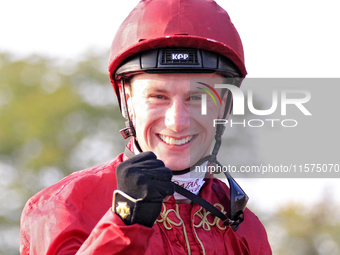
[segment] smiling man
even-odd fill
[[[214,89],[214,84],[227,82],[239,86],[246,74],[241,40],[227,13],[212,0],[142,0],[120,27],[112,44],[109,65],[110,78],[118,99],[122,114],[126,119],[126,128],[120,131],[124,138],[131,138],[124,152],[111,162],[75,173],[65,178],[58,183],[40,192],[28,201],[23,211],[21,225],[21,254],[259,254],[271,254],[265,229],[256,216],[246,208],[248,197],[227,172],[228,186],[205,171],[195,171],[209,165],[218,165],[217,156],[224,129],[223,125],[213,126],[214,120],[227,118],[230,111],[231,95],[226,90]],[[207,114],[202,114],[203,102]],[[217,104],[214,95],[220,100]],[[202,95],[209,93],[209,98]]]
[[[201,97],[202,91],[193,86],[190,86],[190,80],[195,78],[212,79],[219,79],[219,83],[223,83],[223,77],[215,73],[209,74],[192,74],[188,73],[164,74],[154,74],[144,73],[133,76],[130,83],[131,85],[127,92],[127,101],[131,119],[133,119],[136,135],[141,151],[151,151],[156,154],[157,158],[162,160],[167,167],[174,171],[181,170],[188,168],[202,158],[210,153],[211,145],[215,135],[215,130],[213,127],[213,119],[217,119],[222,118],[225,106],[218,105],[217,109],[211,110],[209,115],[201,116]],[[209,99],[208,104],[209,108],[214,107],[214,102]]]

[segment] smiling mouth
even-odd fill
[[[158,136],[159,136],[161,140],[167,144],[172,145],[182,145],[187,143],[191,141],[194,136],[192,135],[182,139],[174,139],[174,138],[159,134]]]

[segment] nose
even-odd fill
[[[167,128],[175,132],[180,132],[185,130],[186,129],[190,128],[190,106],[181,100],[179,99],[174,99],[169,106],[169,107],[166,112],[165,119],[165,124]]]

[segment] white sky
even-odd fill
[[[227,11],[240,34],[244,45],[248,77],[339,77],[340,41],[339,31],[340,17],[338,13],[340,5],[338,0],[326,0],[322,1],[308,0],[290,0],[280,1],[258,0],[244,0],[240,1],[216,0]],[[0,51],[8,50],[21,56],[33,53],[39,53],[73,59],[90,47],[95,47],[101,49],[109,49],[116,30],[120,24],[139,0],[99,0],[95,1],[65,0],[54,1],[46,0],[12,0],[0,2]],[[251,203],[262,209],[271,208],[288,200],[303,201],[311,202],[318,198],[323,189],[330,186],[339,194],[340,190],[339,180],[319,179],[293,179],[247,180],[243,179],[239,181],[249,193],[251,198]]]

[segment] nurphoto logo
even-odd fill
[[[269,109],[255,109],[253,101],[253,89],[247,89],[247,99],[246,101],[244,93],[238,86],[227,84],[215,84],[214,87],[201,82],[196,82],[204,86],[207,88],[196,87],[206,93],[201,96],[201,115],[207,115],[207,94],[211,97],[216,105],[215,95],[222,106],[221,98],[215,88],[227,89],[232,95],[233,101],[233,106],[232,115],[245,115],[245,105],[247,105],[249,111],[256,116],[268,116],[280,110],[280,116],[287,116],[287,105],[293,105],[306,116],[312,116],[311,112],[303,105],[310,101],[311,97],[310,91],[303,89],[282,89],[279,91],[276,89],[272,89],[271,98],[271,105]],[[253,119],[246,121],[234,123],[234,125],[240,125],[252,127],[263,127],[266,122],[270,123],[273,128],[276,122],[280,122],[283,127],[295,127],[299,123],[294,119],[268,119],[263,120],[261,119]],[[233,123],[232,120],[228,121],[227,119],[215,119],[213,125],[222,124],[226,125],[228,122],[232,127]],[[291,96],[295,94],[295,98]],[[208,89],[212,91],[211,93]]]

